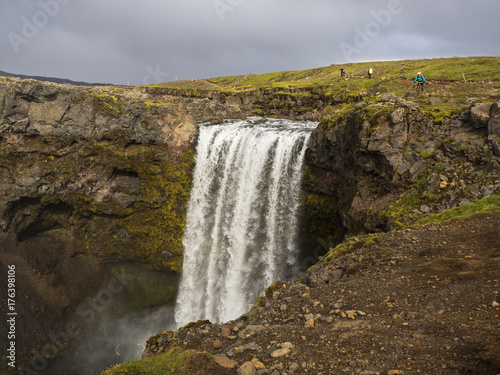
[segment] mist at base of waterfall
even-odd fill
[[[74,349],[70,350],[68,354],[61,355],[50,361],[47,367],[41,372],[35,373],[45,375],[98,375],[107,368],[126,361],[140,359],[147,340],[158,333],[176,327],[172,307],[162,307],[128,314],[118,318],[108,315],[103,315],[94,323],[94,328],[85,335]]]

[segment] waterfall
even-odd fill
[[[262,294],[263,289],[278,279],[292,279],[298,273],[297,216],[303,161],[308,138],[318,123],[250,118],[246,120],[230,121],[220,125],[200,125],[199,137],[191,196],[188,208],[187,223],[183,243],[185,249],[183,271],[175,313],[176,323],[180,325],[201,319],[219,322],[235,319],[247,311],[257,296]]]

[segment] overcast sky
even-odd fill
[[[494,0],[269,0],[0,0],[0,70],[20,74],[52,76],[80,81],[139,85],[145,83],[242,74],[304,69],[348,62],[460,56],[500,56],[500,0]]]

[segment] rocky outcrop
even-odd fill
[[[497,126],[500,109],[498,103],[472,105],[466,113],[451,119],[445,119],[444,123],[437,123],[414,103],[390,94],[383,94],[376,103],[358,103],[355,110],[343,117],[326,118],[312,134],[309,145],[310,151],[308,159],[309,180],[305,188],[308,193],[337,199],[335,205],[331,205],[335,221],[343,226],[344,232],[383,231],[407,224],[418,218],[488,196],[500,190],[500,182]]]
[[[86,139],[98,139],[111,132],[121,132],[128,142],[145,143],[164,143],[172,147],[185,147],[196,133],[195,124],[218,117],[225,118],[243,117],[244,113],[237,107],[206,98],[191,98],[151,95],[145,90],[136,90],[112,87],[101,87],[85,88],[30,81],[16,81],[1,84],[0,89],[0,133],[10,133],[45,136],[64,136],[69,135]]]

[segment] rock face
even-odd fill
[[[383,94],[377,103],[361,106],[346,116],[333,120],[325,119],[313,133],[309,142],[308,171],[305,187],[307,194],[329,198],[332,221],[343,226],[344,232],[381,231],[397,227],[416,218],[456,206],[465,198],[476,200],[500,190],[498,131],[500,111],[498,103],[472,105],[468,112],[452,119],[445,119],[444,123],[436,123],[415,104],[399,98],[393,94]],[[421,212],[418,207],[425,207]]]
[[[30,81],[7,82],[0,85],[0,133],[10,133],[45,136],[69,136],[87,139],[99,139],[112,132],[121,132],[128,142],[143,143],[165,143],[172,147],[186,147],[196,132],[195,123],[209,120],[217,116],[228,118],[240,117],[244,115],[238,107],[205,98],[186,98],[161,96],[161,101],[156,101],[160,96],[153,94],[148,94],[146,89],[129,90],[117,88],[99,87],[88,88],[76,87]]]
[[[222,117],[241,117],[244,113],[237,107],[206,98],[186,98],[151,95],[142,90],[98,87],[86,88],[27,81],[0,82],[0,259],[2,263],[16,265],[18,281],[18,300],[31,302],[19,304],[19,312],[24,317],[17,327],[19,335],[18,347],[28,350],[47,340],[47,333],[63,331],[67,321],[80,321],[108,310],[156,306],[170,302],[174,297],[182,260],[182,236],[190,187],[194,144],[197,132],[196,123],[213,119],[215,114]],[[106,306],[98,305],[97,310],[81,303],[89,298],[102,298]],[[32,354],[19,350],[19,360],[31,360]],[[122,286],[122,292],[115,294],[108,300],[110,290],[117,290]],[[116,285],[117,274],[127,282]]]

